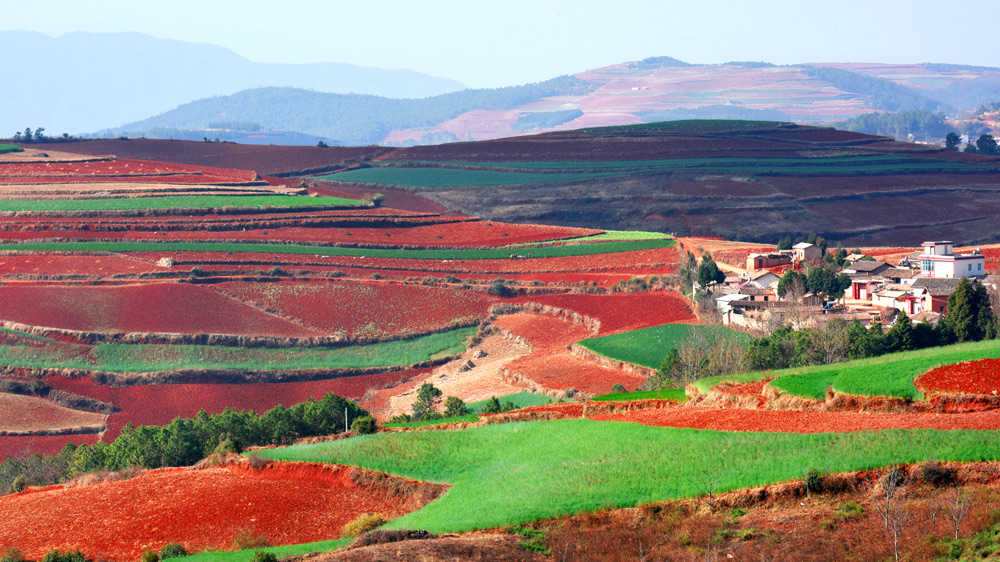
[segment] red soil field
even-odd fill
[[[994,410],[970,413],[942,414],[905,413],[901,414],[861,413],[706,408],[681,406],[661,409],[636,411],[624,413],[595,415],[589,418],[600,421],[625,421],[657,426],[733,431],[814,433],[831,432],[845,432],[896,429],[930,429],[947,430],[958,429],[991,430],[1000,429],[1000,411]]]
[[[27,558],[38,560],[50,549],[79,549],[88,557],[116,561],[136,561],[145,549],[158,550],[171,541],[180,543],[190,551],[231,549],[236,535],[243,529],[264,535],[272,545],[296,544],[338,538],[342,527],[362,513],[383,513],[390,519],[404,514],[400,499],[354,484],[345,466],[277,462],[259,471],[239,465],[202,470],[170,469],[152,470],[132,479],[64,489],[58,488],[0,497],[0,509],[4,514],[4,525],[0,526],[0,543],[19,548]]]
[[[46,275],[92,275],[108,277],[117,273],[129,273],[136,274],[155,271],[162,271],[166,269],[144,260],[125,257],[112,256],[58,255],[49,254],[17,255],[0,255],[0,275],[19,274]]]
[[[0,431],[35,431],[53,429],[65,429],[86,426],[102,426],[105,418],[103,414],[87,412],[67,408],[45,399],[37,397],[4,393],[0,392]]]
[[[225,283],[213,286],[219,290],[242,301],[300,320],[326,333],[344,332],[348,335],[376,336],[422,332],[447,326],[458,321],[477,320],[485,317],[490,306],[499,299],[486,294],[443,288],[372,281],[364,282],[343,282],[330,281],[321,283],[282,282],[278,283]]]
[[[726,384],[715,386],[712,390],[721,394],[733,396],[758,396],[762,395],[764,387],[769,383],[771,379],[753,382],[734,384]]]
[[[914,384],[923,392],[953,392],[973,394],[988,394],[995,395],[1000,393],[1000,359],[985,359],[937,367],[918,377]]]
[[[573,311],[583,315],[595,318],[601,322],[599,335],[606,335],[670,323],[695,323],[697,319],[688,307],[685,299],[677,293],[659,291],[600,295],[573,294],[555,295],[532,295],[517,298],[515,302],[533,302]]]
[[[747,247],[722,250],[718,250],[711,252],[713,259],[718,262],[722,262],[737,266],[742,268],[746,266],[748,256],[752,253],[767,253],[776,251],[774,246],[759,246],[755,247]]]
[[[31,325],[85,331],[132,332],[203,333],[284,337],[308,337],[320,334],[236,301],[208,288],[181,283],[156,283],[158,284],[103,287],[35,285],[0,286],[0,318]]]
[[[314,221],[291,219],[281,221],[291,226],[259,227],[245,221],[233,224],[230,228],[206,231],[200,223],[192,221],[185,230],[174,230],[179,227],[177,222],[170,223],[170,232],[166,233],[170,240],[204,240],[305,241],[310,242],[427,247],[491,247],[536,242],[594,234],[600,231],[528,225],[513,225],[465,220],[434,218],[422,219],[396,219],[400,226],[378,224],[382,219],[372,220],[373,228],[367,228],[363,225],[339,226],[327,220]],[[142,239],[163,240],[165,233],[151,230],[145,224],[142,230],[112,231],[91,227],[86,230],[65,231],[66,222],[49,221],[23,225],[30,231],[12,231],[0,232],[0,237],[11,239],[51,238],[55,237],[79,239]],[[421,224],[441,222],[445,220],[453,221],[445,224]],[[271,219],[270,224],[278,222]]]
[[[380,147],[336,147],[278,146],[229,143],[207,143],[196,141],[141,139],[115,140],[90,140],[67,143],[36,143],[31,146],[43,150],[54,150],[93,155],[104,155],[113,154],[123,158],[145,159],[183,164],[252,170],[265,174],[275,174],[331,166],[347,160],[372,156],[386,150]]]
[[[329,392],[352,399],[360,399],[368,389],[390,387],[402,380],[426,374],[427,369],[396,371],[377,374],[312,381],[276,383],[241,383],[164,384],[114,387],[98,384],[88,379],[69,379],[61,377],[46,377],[45,382],[54,388],[108,402],[122,410],[109,417],[103,441],[109,442],[114,440],[127,422],[136,425],[166,425],[176,417],[193,417],[201,408],[210,413],[218,413],[229,407],[262,413],[280,404],[286,406],[305,401],[309,398],[320,399]],[[78,436],[70,436],[65,442],[77,442]]]
[[[525,339],[538,351],[563,348],[577,341],[593,336],[591,330],[585,326],[567,321],[554,316],[541,314],[521,313],[501,316],[496,319],[494,325],[507,330]]]
[[[98,442],[101,436],[95,433],[93,434],[61,435],[55,436],[0,436],[0,462],[9,457],[23,459],[29,456],[39,454],[57,454],[67,443],[82,444],[93,444]]]
[[[252,171],[190,165],[183,165],[152,161],[122,159],[109,161],[87,162],[17,163],[0,163],[0,184],[111,181],[212,184],[217,183],[244,183],[258,180],[258,174]]]
[[[522,374],[548,389],[559,390],[574,388],[578,391],[601,395],[610,393],[615,384],[622,384],[627,390],[632,391],[645,382],[647,378],[615,369],[606,368],[579,358],[568,351],[549,350],[541,352],[537,352],[515,360],[507,365],[507,370]]]

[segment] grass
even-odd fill
[[[193,242],[56,242],[9,244],[0,244],[0,251],[36,251],[40,252],[61,251],[84,252],[181,252],[260,253],[311,255],[348,256],[383,258],[438,260],[464,260],[509,259],[511,253],[509,249],[445,249],[435,250],[413,249],[381,249],[328,246],[315,246],[272,244]],[[531,250],[531,258],[583,256],[673,247],[677,243],[671,239],[609,242],[543,247]]]
[[[692,384],[702,393],[707,393],[713,386],[724,383],[737,383],[752,382],[774,378],[770,384],[791,394],[811,398],[822,398],[830,385],[836,392],[866,396],[881,396],[922,399],[923,395],[913,385],[914,378],[934,367],[966,361],[1000,357],[1000,340],[987,341],[928,348],[921,350],[889,354],[878,357],[851,361],[829,365],[819,365],[771,371],[761,371],[701,379]]]
[[[687,401],[687,397],[683,388],[677,389],[669,389],[654,391],[639,391],[623,393],[611,393],[593,397],[591,400],[597,402],[620,402],[650,400],[670,400],[682,403]]]
[[[744,341],[750,339],[745,334],[720,326],[709,326],[678,324],[666,324],[613,335],[582,340],[577,344],[604,357],[657,369],[668,352],[679,345],[692,331],[702,331],[719,336],[731,334]]]
[[[667,240],[672,239],[671,235],[665,233],[642,231],[623,231],[607,230],[601,234],[541,242],[535,242],[512,244],[504,247],[513,248],[530,246],[537,247],[575,242],[594,242],[617,241],[644,240]]]
[[[10,153],[15,152],[22,152],[23,148],[17,145],[9,144],[0,144],[0,154]]]
[[[455,532],[502,527],[596,510],[634,506],[704,494],[697,482],[705,476],[717,481],[717,493],[803,478],[804,471],[813,466],[829,472],[871,469],[933,458],[945,461],[986,461],[1000,458],[1000,442],[995,431],[936,431],[930,430],[808,434],[722,432],[645,426],[632,423],[578,419],[500,424],[455,431],[430,431],[369,435],[336,442],[259,451],[261,455],[280,460],[326,462],[359,466],[407,478],[453,485],[439,500],[389,523],[386,528]]]
[[[273,553],[280,559],[317,552],[328,552],[342,548],[351,543],[355,539],[349,538],[282,546],[258,548],[236,551],[208,551],[181,557],[172,558],[171,560],[190,562],[250,562],[255,552],[260,551]]]
[[[411,364],[461,352],[466,348],[466,341],[477,331],[476,326],[433,334],[410,340],[386,342],[368,345],[337,348],[297,348],[279,349],[228,347],[203,345],[103,344],[92,346],[57,343],[46,346],[0,345],[0,364],[23,367],[76,368],[117,372],[149,372],[180,369],[280,370],[382,367]],[[89,351],[94,362],[84,356]]]
[[[191,209],[256,208],[336,207],[369,205],[368,201],[334,197],[310,197],[285,195],[239,196],[199,195],[195,196],[179,196],[89,199],[43,199],[37,200],[15,199],[0,200],[0,211],[76,211],[166,209],[170,208]]]
[[[388,428],[411,428],[430,427],[444,424],[457,423],[474,423],[479,421],[479,416],[475,413],[460,416],[456,416],[434,420],[407,422],[386,423],[381,426]]]
[[[506,401],[514,404],[517,409],[546,404],[553,402],[553,398],[547,395],[528,392],[521,392],[497,397],[502,406]],[[480,413],[485,406],[487,401],[483,401],[471,402],[466,405],[470,410],[476,413]]]
[[[443,188],[473,186],[499,186],[574,181],[620,174],[622,172],[545,173],[516,172],[487,170],[473,170],[435,167],[391,167],[387,166],[352,170],[316,177],[323,180],[341,182],[428,188]]]
[[[52,342],[57,341],[52,338],[50,338],[16,330],[10,328],[0,327],[0,332],[5,333],[40,341]]]

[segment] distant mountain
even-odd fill
[[[285,64],[253,62],[223,47],[156,38],[138,33],[96,33],[76,32],[53,38],[37,32],[19,31],[0,31],[0,73],[3,77],[4,103],[0,109],[0,137],[25,128],[45,127],[49,134],[88,132],[142,119],[196,99],[232,94],[246,89],[267,86],[286,86],[326,92],[368,94],[394,98],[421,98],[464,89],[462,83],[409,70],[388,70],[362,67],[341,63]]]
[[[492,90],[469,90],[418,100],[390,100],[373,96],[349,96],[273,88],[248,90],[229,96],[198,100],[152,118],[107,131],[107,135],[140,135],[158,129],[196,129],[221,118],[251,121],[268,128],[295,130],[356,145],[378,144],[402,146],[500,138],[531,132],[543,132],[683,119],[741,119],[783,121],[825,125],[877,112],[922,112],[920,119],[909,120],[923,128],[909,131],[907,123],[892,130],[898,137],[934,138],[943,123],[944,115],[975,110],[979,105],[1000,100],[1000,69],[940,64],[820,64],[777,66],[764,62],[733,62],[716,65],[693,65],[668,57],[652,57],[584,72],[550,82]],[[932,121],[940,126],[922,126]]]

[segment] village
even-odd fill
[[[986,274],[986,258],[978,248],[968,253],[956,253],[953,241],[926,241],[920,248],[896,260],[881,261],[856,250],[849,254],[841,249],[837,254],[828,254],[817,243],[801,242],[788,249],[765,253],[751,253],[746,257],[745,269],[721,264],[726,274],[724,281],[706,288],[714,297],[716,308],[724,325],[749,331],[769,332],[772,327],[789,324],[797,328],[820,327],[833,320],[857,321],[867,328],[874,324],[893,325],[902,312],[915,324],[926,322],[934,326],[947,311],[949,297],[964,279],[996,288]],[[805,273],[820,267],[827,269],[834,289],[823,292],[809,291]]]

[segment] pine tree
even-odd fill
[[[891,346],[894,351],[908,351],[916,349],[916,340],[912,323],[905,311],[900,311],[895,324],[886,335],[889,340]]]

